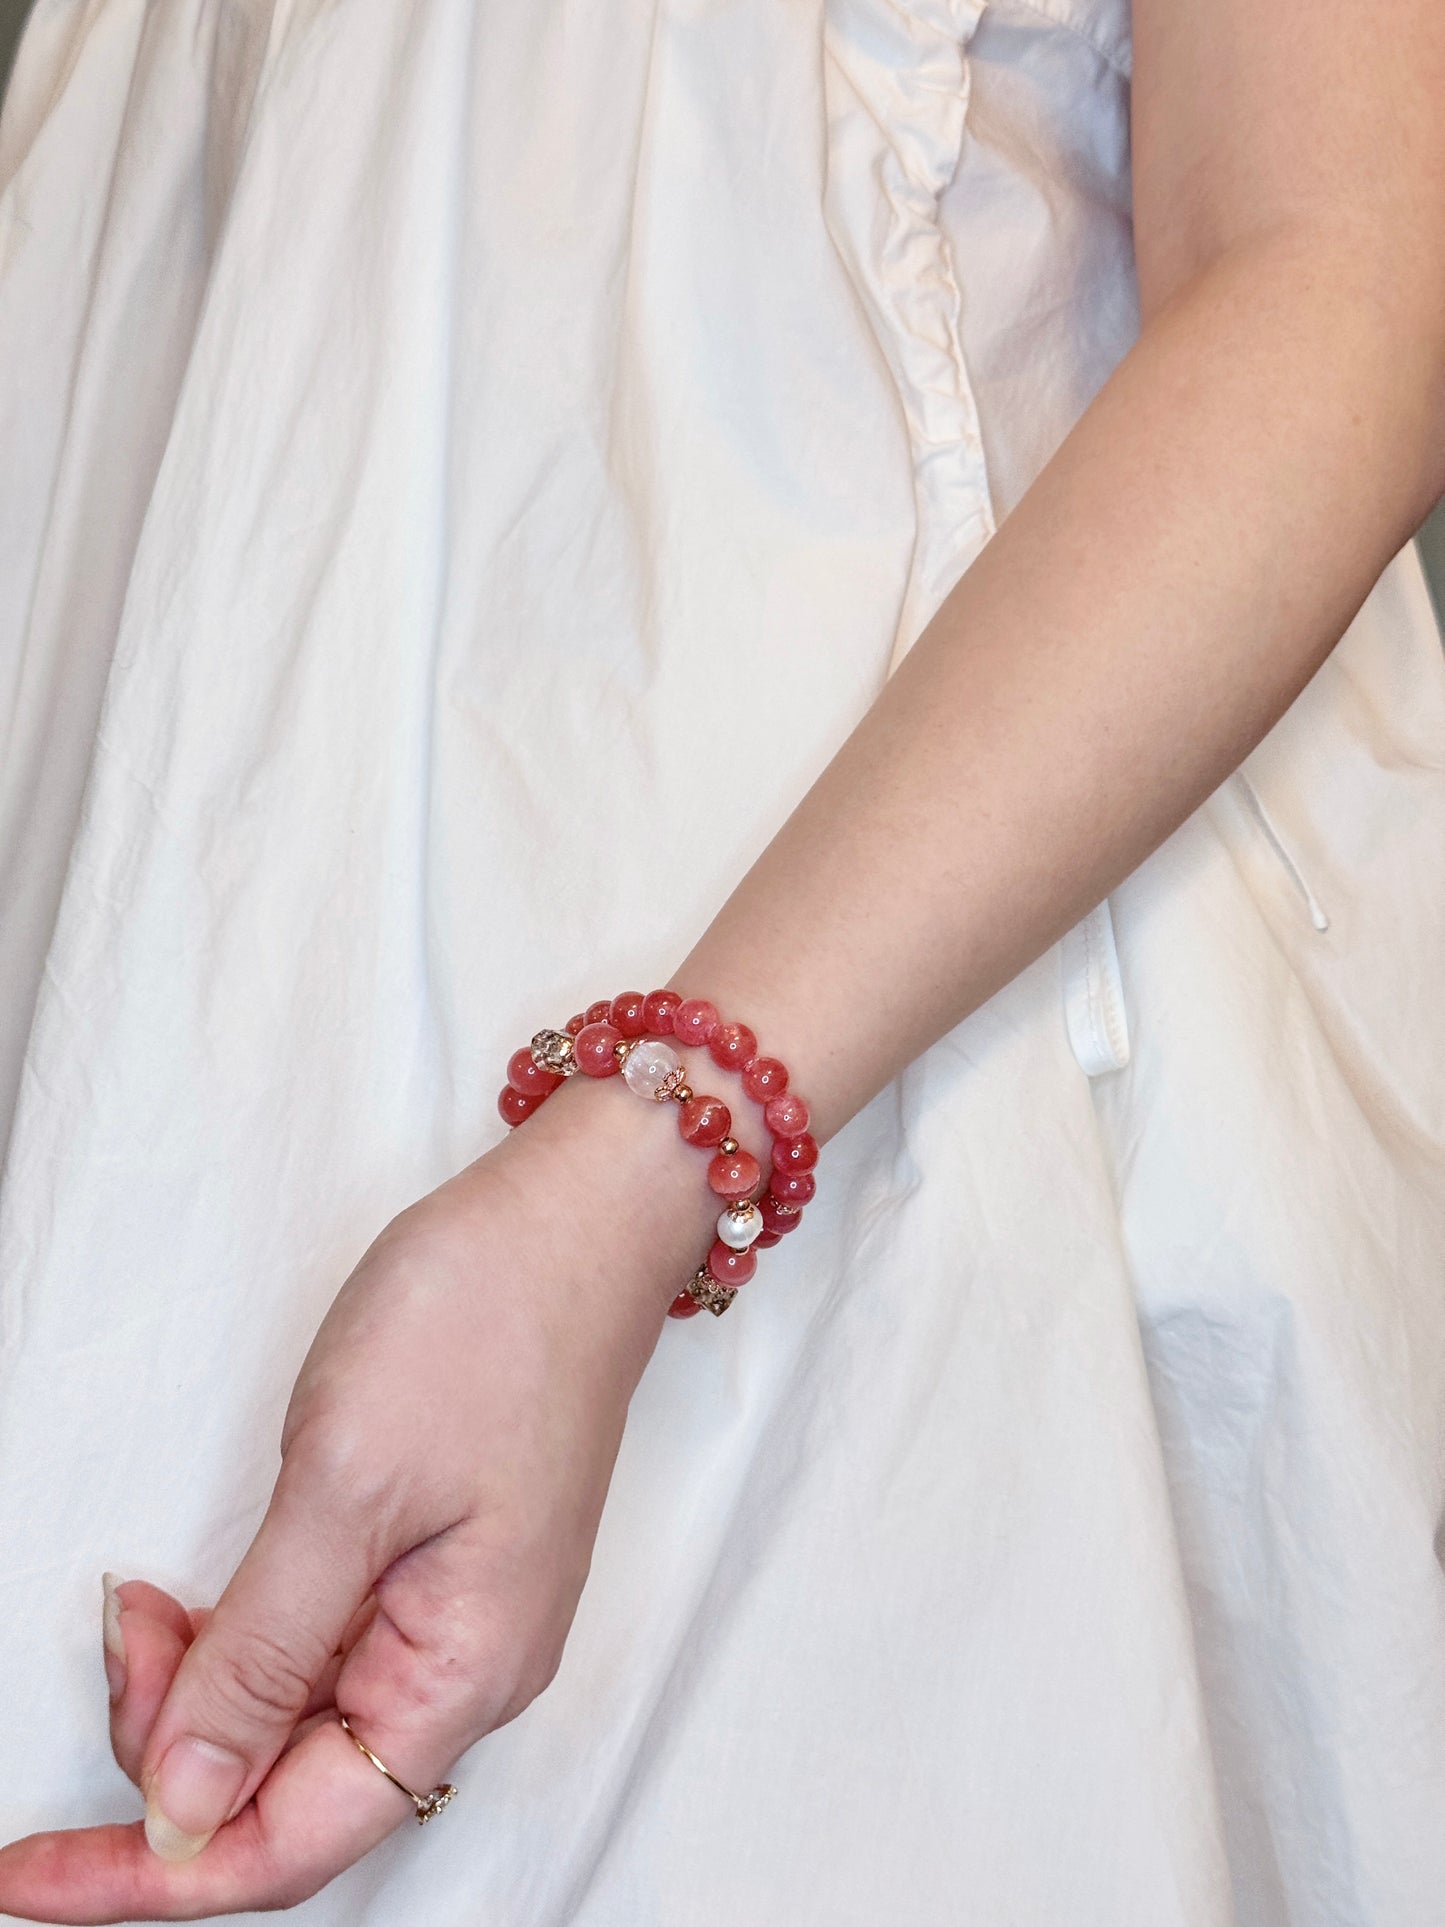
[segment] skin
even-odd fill
[[[744,1016],[792,1066],[825,1140],[898,1071],[1032,960],[1130,872],[1240,763],[1321,664],[1380,572],[1445,487],[1445,15],[1435,0],[1136,0],[1133,132],[1142,336],[998,535],[956,587],[860,726],[669,981]],[[186,1918],[297,1902],[410,1817],[410,1805],[358,1754],[333,1717],[338,1704],[392,1768],[422,1790],[444,1777],[464,1748],[522,1710],[553,1676],[581,1589],[630,1395],[657,1339],[667,1304],[706,1246],[711,1212],[693,1153],[623,1089],[575,1080],[503,1144],[387,1226],[342,1288],[301,1372],[285,1428],[276,1494],[254,1544],[207,1621],[137,1580],[117,1593],[125,1682],[111,1709],[116,1758],[150,1798],[153,1839],[177,1855],[176,1827],[210,1842],[186,1860],[153,1852],[139,1823],[30,1837],[0,1853],[0,1912],[61,1922]],[[174,1772],[186,1734],[235,1756],[233,1781],[213,1773],[210,1806]],[[579,1243],[573,1225],[611,1225]]]

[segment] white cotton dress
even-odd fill
[[[1105,0],[36,0],[0,123],[0,1133],[0,1818],[7,1833],[137,1814],[108,1750],[98,1628],[103,1567],[213,1597],[262,1514],[292,1375],[334,1290],[382,1223],[502,1135],[493,1097],[514,1042],[602,992],[663,981],[1129,345],[1137,325],[1129,219],[1127,8]],[[1445,668],[1420,565],[1407,549],[1293,709],[1234,777],[1083,925],[911,1067],[828,1147],[818,1203],[725,1319],[669,1324],[636,1395],[589,1581],[556,1683],[456,1768],[464,1797],[424,1837],[408,1828],[299,1911],[308,1927],[1441,1927],[1445,1860]]]

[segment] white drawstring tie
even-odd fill
[[[1130,1060],[1130,1032],[1110,903],[1107,897],[1062,939],[1060,944],[1065,1022],[1070,1045],[1081,1068],[1091,1078],[1124,1068]],[[1232,779],[1249,813],[1307,909],[1314,929],[1321,934],[1330,928],[1330,920],[1248,776],[1241,768]]]

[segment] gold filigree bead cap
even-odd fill
[[[573,1040],[569,1034],[545,1028],[531,1038],[530,1049],[533,1060],[541,1067],[561,1076],[571,1075],[576,1069]]]

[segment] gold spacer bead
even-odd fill
[[[680,1104],[684,1104],[692,1100],[694,1094],[692,1088],[683,1082],[670,1095]]]
[[[576,1069],[573,1040],[570,1035],[550,1029],[544,1029],[532,1037],[530,1048],[532,1059],[538,1065],[563,1077],[571,1075]]]
[[[729,1135],[721,1140],[717,1148],[719,1153],[727,1157],[735,1156],[740,1148],[739,1141]]]
[[[721,1316],[736,1296],[738,1287],[720,1284],[712,1278],[704,1262],[687,1282],[685,1290],[698,1304],[716,1316]]]

